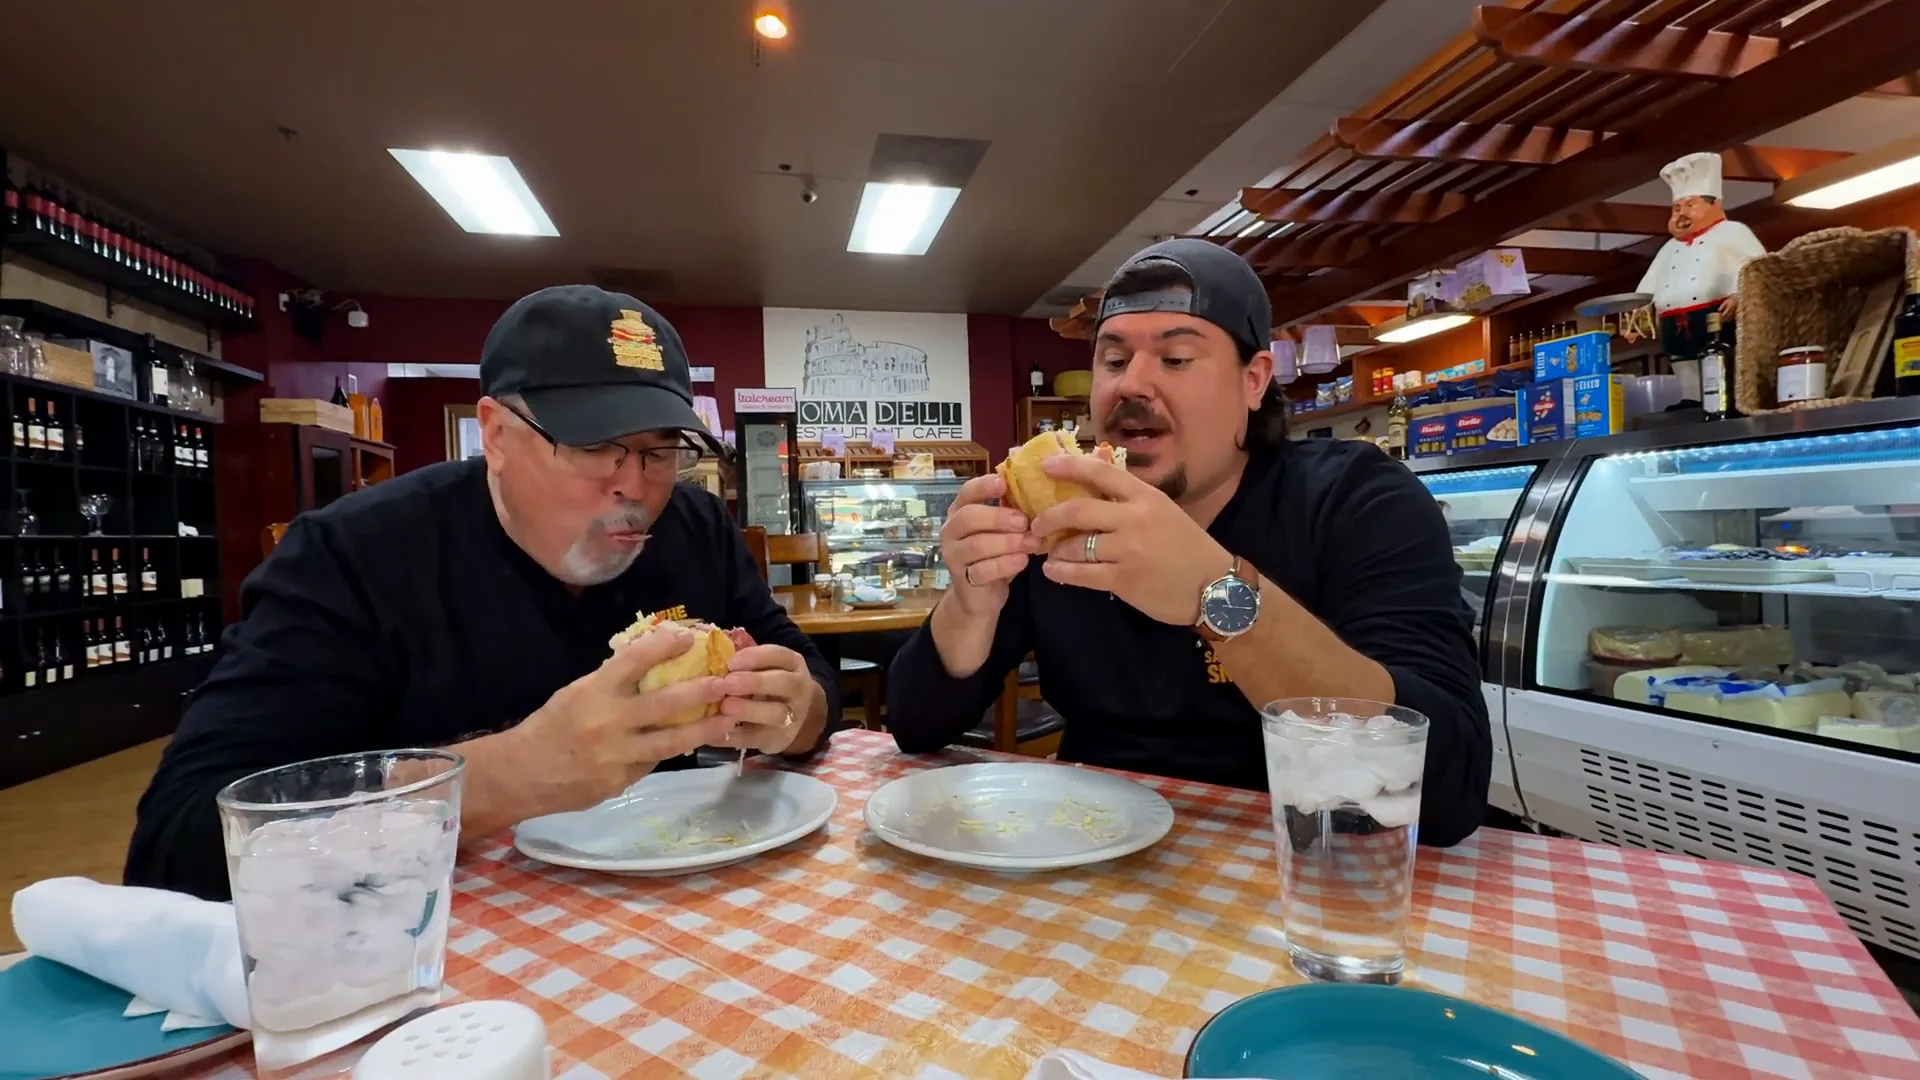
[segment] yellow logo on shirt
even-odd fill
[[[1218,685],[1232,682],[1232,678],[1225,665],[1218,657],[1212,646],[1208,646],[1205,651],[1204,661],[1210,685]]]
[[[653,328],[645,322],[642,313],[629,309],[621,309],[621,318],[612,321],[610,341],[616,365],[651,370],[665,370],[664,359]]]

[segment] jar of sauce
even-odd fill
[[[1780,350],[1776,366],[1776,399],[1780,404],[1821,399],[1827,396],[1828,378],[1828,366],[1826,350],[1819,346],[1800,346]]]

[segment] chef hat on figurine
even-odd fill
[[[1684,156],[1670,163],[1661,170],[1661,178],[1670,186],[1673,202],[1693,195],[1720,199],[1722,194],[1722,159],[1718,153],[1700,152]]]

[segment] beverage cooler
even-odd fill
[[[797,414],[789,412],[736,413],[738,484],[738,516],[741,526],[761,525],[770,536],[800,533],[801,494],[797,456]]]
[[[1892,399],[1552,444],[1524,478],[1511,452],[1422,465],[1421,477],[1447,505],[1464,566],[1475,571],[1507,497],[1516,498],[1490,569],[1483,619],[1486,672],[1504,702],[1493,715],[1524,813],[1538,823],[1593,840],[1793,871],[1814,878],[1862,939],[1920,958],[1920,506],[1920,400]]]
[[[1482,689],[1487,701],[1493,740],[1493,762],[1490,802],[1501,809],[1524,817],[1525,808],[1516,785],[1504,724],[1505,699],[1489,638],[1488,623],[1504,619],[1505,608],[1496,609],[1495,581],[1524,546],[1525,536],[1517,527],[1530,519],[1523,511],[1534,488],[1559,462],[1558,443],[1536,447],[1480,453],[1468,456],[1419,459],[1409,464],[1439,503],[1449,527],[1456,561],[1461,566],[1463,595],[1474,616],[1474,633],[1483,660]]]

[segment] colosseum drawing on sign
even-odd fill
[[[910,396],[924,394],[932,387],[926,351],[909,345],[889,341],[856,342],[844,316],[836,314],[824,324],[816,324],[806,330],[802,396],[811,399],[860,399]]]

